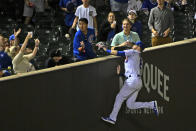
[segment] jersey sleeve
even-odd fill
[[[117,56],[124,56],[122,57],[126,56],[124,51],[118,51],[117,54]]]

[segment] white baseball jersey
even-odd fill
[[[125,65],[125,76],[127,77],[131,75],[136,75],[134,76],[141,75],[142,61],[140,56],[140,52],[136,50],[130,49],[128,50],[123,51],[125,52],[125,56],[127,57],[125,60],[124,67]]]
[[[123,86],[120,91],[116,97],[116,98],[112,112],[111,111],[110,118],[115,121],[116,121],[118,113],[121,107],[122,103],[126,100],[127,100],[126,102],[127,108],[132,109],[144,108],[148,108],[153,109],[153,101],[149,102],[136,102],[136,99],[138,94],[142,87],[142,81],[140,76],[141,76],[142,61],[140,56],[140,52],[136,50],[131,49],[123,51],[125,52],[126,59],[125,60],[125,76],[129,78],[127,79],[126,79]]]

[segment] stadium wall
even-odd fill
[[[23,130],[28,131],[52,131],[56,130],[65,131],[128,131],[132,130],[137,131],[169,131],[175,130],[182,131],[186,130],[193,131],[196,129],[195,123],[196,117],[194,100],[196,99],[195,90],[196,82],[196,62],[194,58],[196,55],[196,39],[191,39],[166,45],[148,48],[144,52],[142,56],[144,60],[143,77],[143,87],[138,97],[137,101],[146,101],[157,100],[160,111],[160,116],[156,117],[152,110],[143,109],[133,110],[128,110],[124,104],[119,114],[117,123],[114,127],[109,125],[100,120],[101,115],[102,116],[108,115],[112,109],[116,94],[118,93],[119,87],[119,80],[116,74],[116,65],[121,62],[119,57],[111,56],[80,62],[24,74],[0,79],[0,131],[19,131]]]

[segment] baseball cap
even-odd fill
[[[9,38],[9,40],[14,40],[15,39],[15,35],[13,33]]]
[[[61,51],[57,49],[58,50],[54,50],[52,51],[50,56],[53,57],[60,57],[61,55]]]
[[[145,48],[144,44],[140,41],[139,41],[134,44],[138,46],[143,50],[145,49]]]
[[[137,15],[137,14],[136,10],[130,10],[129,9],[128,14],[133,13],[136,15]]]

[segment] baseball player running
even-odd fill
[[[126,58],[124,63],[125,69],[125,74],[126,79],[123,86],[118,94],[117,93],[116,99],[114,104],[113,109],[109,117],[101,117],[102,120],[109,123],[114,124],[116,123],[118,113],[121,107],[122,103],[127,99],[126,104],[129,109],[149,108],[153,110],[158,117],[159,112],[158,110],[157,101],[145,102],[136,102],[136,99],[138,94],[142,87],[141,72],[142,65],[141,62],[142,62],[140,54],[144,48],[144,46],[142,42],[137,42],[136,44],[132,46],[132,49],[122,51],[112,50],[107,50],[107,48],[102,45],[96,45],[100,48],[102,48],[107,52],[111,54],[121,56],[125,56]]]

